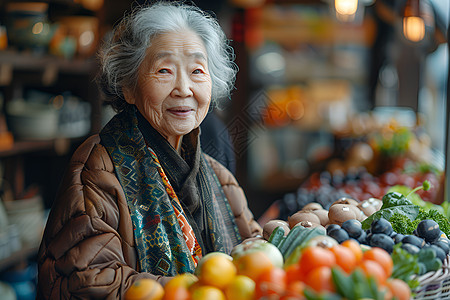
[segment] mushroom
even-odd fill
[[[351,198],[343,197],[340,198],[333,203],[332,204],[332,205],[339,204],[344,204],[355,205],[355,206],[359,204],[359,201],[355,200]]]
[[[350,219],[357,219],[360,215],[360,211],[355,205],[343,204],[335,204],[330,207],[328,216],[330,224],[336,224],[341,225],[346,221]]]
[[[315,214],[319,217],[320,221],[320,223],[322,226],[326,226],[329,222],[328,214],[328,210],[322,209],[318,209],[316,210],[310,211]]]
[[[294,225],[294,227],[297,226],[301,226],[306,228],[310,228],[321,227],[325,230],[324,231],[326,230],[325,227],[317,223],[315,223],[308,221],[300,221],[300,222]]]
[[[302,208],[302,210],[313,210],[311,211],[323,209],[322,205],[316,202],[313,202],[309,203]]]
[[[277,219],[275,219],[267,222],[263,227],[263,237],[265,240],[269,240],[269,238],[273,231],[274,230],[278,227],[281,226],[284,230],[284,236],[285,236],[289,233],[290,229],[288,224],[286,221]]]
[[[338,244],[338,243],[335,239],[330,237],[326,235],[321,235],[314,237],[307,242],[307,246],[316,246],[324,248],[330,248]]]
[[[356,206],[367,216],[369,216],[371,215],[380,209],[382,205],[382,201],[379,199],[374,198],[370,198],[368,199],[363,201]]]
[[[305,211],[301,210],[292,215],[288,217],[288,223],[290,228],[292,228],[298,223],[302,221],[308,221],[312,223],[321,224],[319,217],[311,211]]]

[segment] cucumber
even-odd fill
[[[325,228],[320,227],[317,227],[313,228],[304,228],[298,235],[298,237],[293,244],[293,245],[289,246],[285,252],[284,257],[285,255],[285,259],[290,256],[290,255],[295,248],[300,245],[304,245],[311,239],[316,236],[321,235],[326,235],[326,230],[323,229]]]
[[[300,231],[305,228],[304,227],[299,225],[293,227],[285,238],[283,242],[278,247],[280,251],[283,255],[283,258],[286,250],[292,242],[297,236]]]
[[[326,235],[326,229],[325,229],[322,227],[314,227],[316,228],[312,228],[310,232],[309,232],[307,236],[305,236],[302,242],[302,245],[306,244],[308,241],[317,236],[322,235]]]
[[[306,228],[302,226],[298,226],[300,227],[300,231],[299,229],[296,234],[291,241],[289,245],[287,245],[287,247],[281,251],[283,255],[283,256],[286,260],[287,258],[292,251],[298,246],[302,244],[302,242],[307,235],[311,232],[311,228]]]
[[[287,267],[298,262],[301,255],[302,249],[303,251],[303,246],[300,245],[295,248],[294,249],[291,253],[284,261],[285,263],[284,262],[285,267]]]
[[[274,229],[269,238],[268,241],[269,242],[278,247],[279,243],[280,244],[284,237],[285,232],[283,227],[281,226],[279,226]]]

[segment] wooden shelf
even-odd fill
[[[27,153],[37,151],[50,149],[53,147],[54,141],[50,140],[45,140],[41,141],[20,141],[14,142],[14,143],[11,149],[0,150],[0,157],[5,157]]]
[[[0,67],[5,68],[10,68],[14,71],[46,71],[48,72],[52,69],[61,73],[74,74],[90,74],[96,67],[96,63],[94,58],[89,58],[83,59],[79,58],[71,59],[66,59],[50,55],[36,55],[30,52],[24,51],[25,52],[20,52],[12,50],[5,50],[0,52]]]
[[[12,148],[8,149],[0,150],[0,158],[10,157],[34,152],[49,150],[53,150],[59,153],[65,152],[65,151],[71,143],[76,143],[84,140],[87,137],[82,137],[78,138],[59,138],[48,140],[41,140],[15,141]]]

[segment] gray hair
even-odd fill
[[[147,49],[151,46],[152,40],[155,36],[165,33],[187,29],[191,30],[201,38],[205,46],[208,57],[208,66],[212,84],[212,91],[211,102],[213,106],[218,106],[218,99],[229,98],[234,85],[237,68],[234,62],[234,51],[216,19],[206,14],[199,8],[179,2],[167,2],[161,1],[149,6],[143,6],[133,10],[130,14],[125,16],[119,24],[115,27],[112,37],[104,44],[100,53],[101,72],[98,78],[99,85],[106,97],[106,101],[117,111],[123,110],[127,105],[123,95],[123,88],[135,89],[138,76],[138,69],[145,57]]]

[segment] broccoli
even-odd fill
[[[397,212],[395,212],[389,220],[391,224],[394,231],[405,235],[408,234],[412,234],[413,232],[417,227],[417,225],[415,221],[416,220],[412,221],[405,215]]]
[[[389,220],[391,224],[394,231],[398,233],[405,234],[413,234],[414,230],[416,229],[418,224],[423,220],[429,219],[433,220],[438,223],[440,230],[445,233],[447,237],[450,237],[450,223],[448,219],[444,215],[438,211],[433,209],[428,211],[420,208],[417,217],[412,221],[405,215],[396,211]]]

